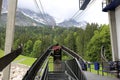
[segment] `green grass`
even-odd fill
[[[29,66],[31,66],[34,62],[36,59],[36,58],[29,57],[21,55],[17,57],[14,61],[15,62]]]
[[[92,64],[91,67],[91,72],[95,74],[98,74],[98,71],[94,69],[94,64]],[[116,76],[109,74],[111,73],[104,72],[104,74],[103,72],[104,76],[109,76],[109,75],[113,77],[114,77]],[[99,75],[102,75],[102,68],[100,64]],[[88,71],[90,71],[90,68],[88,68]]]
[[[98,72],[98,71],[94,69],[94,65],[92,63],[91,67],[91,72],[97,74]],[[100,67],[99,72],[99,74],[103,75],[102,74],[102,67]],[[89,69],[88,67],[88,71],[90,71]]]
[[[49,62],[48,67],[49,67],[49,71],[53,71],[53,57],[50,56],[49,58]]]
[[[20,55],[12,62],[20,63],[18,64],[23,64],[29,66],[31,66],[34,62],[36,59],[36,58],[29,57],[21,55]],[[4,51],[2,50],[0,50],[0,58],[4,55]]]
[[[0,50],[0,58],[4,55],[4,51],[2,50]]]
[[[29,66],[31,66],[34,62],[36,59],[36,58],[29,57],[21,55],[19,55],[13,62],[26,65]],[[53,71],[53,62],[52,64],[53,61],[51,56],[49,59],[50,64],[49,62],[49,70],[52,71]],[[0,50],[0,58],[4,55],[4,51],[2,50]]]
[[[97,70],[94,69],[94,64],[92,64],[91,67],[91,72],[97,74]],[[100,64],[100,68],[99,71],[101,75],[102,73],[102,68]],[[89,67],[88,70],[89,72]]]

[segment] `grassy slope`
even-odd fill
[[[37,58],[26,57],[28,56],[26,56],[21,55],[17,57],[14,61],[14,62],[22,64],[29,66],[31,66],[36,59]],[[4,54],[4,51],[2,50],[0,50],[0,56],[1,58]]]
[[[26,56],[21,55],[17,57],[14,61],[15,62],[29,66],[31,66],[34,62],[36,59],[37,58],[26,57],[28,56]]]
[[[53,71],[53,57],[49,57],[49,66],[48,64],[49,68],[49,71]]]
[[[4,53],[4,51],[2,50],[0,50],[0,57],[2,57]]]
[[[92,63],[91,68],[91,72],[95,74],[98,74],[98,71],[94,69],[94,65]],[[113,77],[115,77],[109,73],[104,72],[104,76],[108,76],[109,75]],[[99,75],[102,75],[102,68],[100,64]],[[89,71],[90,71],[89,67],[88,70]]]
[[[31,66],[34,62],[36,59],[36,58],[29,57],[21,55],[17,57],[13,62],[23,64],[29,66]],[[49,70],[53,70],[53,68],[52,57],[50,57],[49,60],[50,64],[49,62]],[[0,56],[1,58],[4,54],[4,51],[2,50],[0,50]]]

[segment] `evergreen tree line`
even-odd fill
[[[13,49],[15,49],[19,46],[18,45],[22,43],[24,48],[23,47],[23,52],[22,54],[26,56],[37,57],[41,54],[51,45],[58,43],[61,45],[64,45],[77,53],[85,59],[89,61],[100,61],[100,56],[101,46],[104,46],[105,48],[105,54],[107,58],[107,59],[111,60],[111,52],[110,35],[109,26],[107,25],[101,25],[95,24],[91,23],[93,24],[87,24],[85,29],[80,28],[76,27],[68,27],[70,28],[60,27],[56,26],[55,28],[48,27],[46,26],[42,27],[28,26],[16,26],[15,31],[15,35]],[[4,49],[5,35],[5,29],[4,27],[0,27],[0,49]]]

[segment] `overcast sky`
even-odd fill
[[[83,21],[84,20],[91,23],[94,22],[100,24],[108,24],[109,23],[108,20],[108,13],[106,12],[102,12],[102,0],[92,0],[94,1],[90,3],[92,4],[89,4],[87,8],[85,9],[87,10],[84,10],[79,19],[79,21]]]
[[[47,13],[54,17],[57,22],[62,22],[60,21],[66,20],[72,17],[79,9],[79,0],[41,0],[41,2],[46,13]],[[103,13],[102,10],[101,1],[103,0],[97,0],[91,4],[93,5],[91,6],[87,6],[90,7],[86,10],[82,12],[82,16],[80,16],[79,21],[83,21],[82,20],[89,22],[99,22],[99,24],[109,23],[108,22],[108,20],[107,13]],[[24,8],[28,8],[33,10],[38,11],[38,10],[35,5],[34,0],[18,0],[18,6]]]

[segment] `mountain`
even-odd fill
[[[15,25],[24,26],[42,26],[43,24],[34,20],[29,17],[25,16],[22,12],[18,11],[17,10],[16,15]],[[0,26],[6,25],[7,19],[7,13],[2,13],[0,21]]]
[[[47,14],[42,14],[32,11],[28,9],[24,9],[18,8],[16,12],[16,18],[15,25],[24,26],[41,26],[50,24],[51,25],[55,25],[55,23],[54,18]],[[5,25],[6,24],[7,16],[7,11],[3,9],[0,21],[0,26]],[[43,15],[46,15],[44,19],[43,16]],[[46,21],[47,19],[47,23]]]
[[[38,12],[40,13],[36,12],[35,12],[31,10],[24,8],[19,8],[18,6],[16,13],[16,18],[15,25],[24,26],[39,26],[48,25],[52,26],[56,25],[56,23],[53,17],[48,14],[43,13],[45,14]],[[7,24],[6,23],[7,17],[7,13],[8,11],[7,10],[8,0],[3,0],[2,13],[0,21],[0,26]]]
[[[48,14],[44,13],[45,14],[41,13],[35,12],[31,10],[23,8],[18,8],[19,12],[20,11],[25,15],[38,22],[49,25],[54,26],[56,25],[56,23],[53,17]]]
[[[66,20],[58,24],[59,26],[66,27],[83,27],[83,29],[86,25],[88,23],[84,21],[82,22],[78,22],[72,19],[68,20]]]

